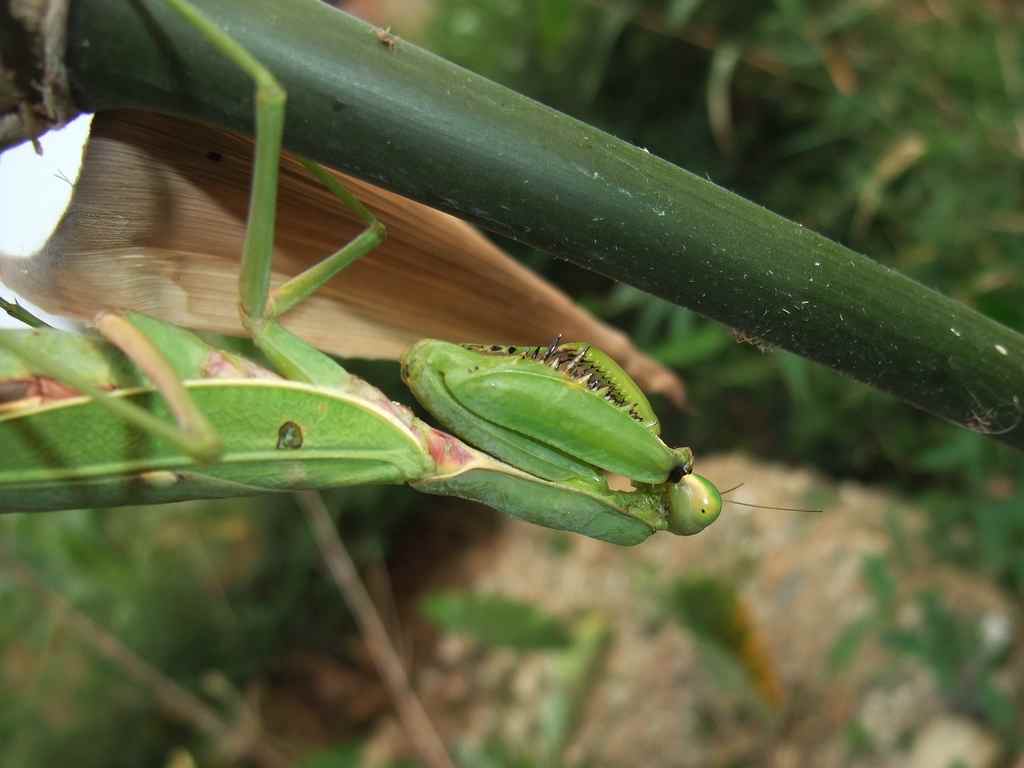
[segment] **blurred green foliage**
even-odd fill
[[[537,765],[546,768],[555,768],[561,765],[580,765],[579,761],[564,763],[564,753],[581,721],[581,715],[591,688],[600,677],[600,666],[612,635],[611,623],[595,612],[567,622],[548,614],[533,604],[496,595],[481,595],[457,592],[431,594],[421,605],[421,609],[431,622],[444,631],[465,636],[488,648],[506,648],[521,652],[547,652],[552,662],[551,681],[538,703],[539,731],[535,742],[513,746],[497,738],[490,739],[479,749],[460,750],[459,763],[467,768],[493,768]]]
[[[671,610],[679,621],[698,636],[723,647],[738,655],[745,640],[746,628],[740,620],[739,596],[735,587],[723,580],[701,574],[697,574],[675,582],[669,591],[668,600]]]
[[[908,628],[894,627],[883,633],[882,640],[888,648],[916,659],[926,665],[933,675],[940,690],[952,709],[977,718],[990,725],[1016,749],[1021,742],[1017,727],[1019,715],[1012,699],[995,677],[1008,650],[1007,640],[994,645],[986,642],[979,621],[970,621],[949,607],[940,595],[932,591],[923,591],[914,596],[921,619],[918,626]]]
[[[362,763],[362,757],[361,750],[355,746],[347,745],[318,752],[308,757],[299,763],[299,768],[358,768]]]
[[[1006,617],[990,616],[973,617],[962,615],[949,605],[943,596],[932,590],[916,590],[911,596],[901,595],[893,564],[885,556],[866,557],[862,567],[862,578],[874,602],[871,611],[845,629],[833,647],[830,660],[833,671],[838,672],[851,665],[863,643],[873,639],[895,654],[916,660],[927,668],[948,708],[963,715],[977,719],[1001,735],[1008,750],[1020,750],[1019,711],[1002,672],[1011,648],[1011,627],[1001,625]],[[914,610],[905,610],[909,604]]]
[[[449,633],[464,634],[488,646],[528,650],[556,649],[565,648],[570,642],[570,630],[561,622],[546,614],[532,604],[508,599],[498,595],[475,595],[456,593],[435,593],[427,597],[421,604],[422,613],[436,626]]]
[[[757,626],[737,586],[732,580],[702,573],[695,573],[675,580],[661,590],[664,613],[692,634],[701,657],[701,666],[714,680],[723,700],[732,700],[746,715],[766,720],[782,706],[782,695],[774,660],[759,646]]]
[[[9,556],[35,570],[43,582],[167,677],[217,708],[228,723],[237,719],[230,700],[210,695],[211,678],[227,681],[216,688],[246,693],[255,680],[271,680],[284,672],[289,653],[316,652],[343,657],[341,639],[353,631],[353,622],[332,584],[323,576],[321,560],[303,516],[289,496],[62,513],[58,515],[0,515],[0,691],[0,741],[4,746],[1,766],[65,765],[73,754],[76,767],[153,765],[175,744],[206,755],[220,745],[206,743],[188,724],[172,721],[158,706],[152,691],[134,682],[124,669],[100,658],[64,621],[61,611],[21,586],[2,566]],[[326,495],[332,509],[344,506],[343,528],[349,548],[365,564],[386,558],[397,527],[404,524],[415,495],[391,488],[359,488]]]

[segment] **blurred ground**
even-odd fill
[[[928,665],[884,651],[878,639],[884,632],[916,631],[923,619],[915,597],[924,589],[934,590],[968,622],[989,628],[992,643],[1005,651],[1017,609],[980,577],[934,564],[925,552],[904,549],[919,516],[894,498],[853,484],[832,485],[808,472],[758,463],[738,455],[701,460],[701,471],[728,488],[732,481],[746,483],[732,498],[758,504],[820,504],[828,509],[824,515],[727,507],[719,523],[692,540],[659,535],[638,547],[624,550],[580,537],[567,537],[524,524],[507,523],[498,534],[435,572],[424,588],[453,587],[523,599],[564,618],[595,610],[611,619],[615,636],[583,716],[584,723],[567,756],[599,765],[694,766],[719,765],[916,766],[992,766],[1000,750],[995,736],[973,722],[967,705],[939,683]],[[406,636],[420,637],[415,666],[424,700],[448,740],[480,744],[495,735],[508,743],[526,745],[537,738],[544,696],[553,674],[551,658],[484,648],[449,634],[427,650],[406,609]],[[730,681],[711,649],[665,614],[664,591],[674,579],[706,574],[736,585],[755,640],[739,663],[748,671],[749,686]],[[895,591],[882,612],[864,576],[865,559],[885,554],[895,573]],[[380,762],[404,754],[398,724],[386,718],[371,741],[370,753]],[[836,671],[837,643],[858,624],[866,626],[843,668]],[[971,685],[970,669],[961,671],[964,685]],[[1022,671],[1018,648],[1013,673]]]
[[[352,512],[342,514],[340,528],[364,564],[364,578],[445,741],[458,749],[515,749],[528,761],[474,759],[461,765],[503,767],[537,765],[534,747],[550,732],[552,706],[564,685],[557,652],[496,649],[430,625],[419,612],[421,599],[442,589],[520,600],[571,625],[581,617],[602,617],[611,635],[601,663],[591,672],[577,729],[559,766],[844,766],[979,767],[1011,764],[1024,663],[1018,606],[984,574],[939,563],[920,536],[923,515],[896,497],[850,483],[836,484],[809,472],[735,455],[700,459],[700,471],[721,485],[746,484],[726,497],[751,503],[823,507],[824,514],[749,509],[726,504],[721,520],[696,538],[659,535],[629,550],[516,522],[479,507],[396,491],[387,502],[407,504],[416,520],[381,560],[367,551]],[[35,530],[66,542],[93,529],[112,557],[107,578],[84,578],[74,557],[65,589],[124,642],[170,677],[189,681],[176,665],[199,670],[201,695],[220,702],[204,681],[234,679],[257,716],[244,721],[291,756],[343,744],[363,744],[368,766],[414,757],[359,635],[352,631],[342,602],[317,561],[298,557],[310,544],[302,519],[286,509],[231,502],[202,512],[185,508],[69,516],[64,534],[53,524]],[[77,746],[97,765],[135,765],[134,760],[106,761],[115,752],[144,755],[154,744],[143,737],[124,739],[122,719],[158,732],[161,720],[150,689],[98,658],[63,616],[66,609],[7,592],[11,635],[0,654],[0,688],[14,694],[5,704],[12,736],[0,765],[48,765]],[[363,496],[378,523],[387,512],[377,493],[341,493],[353,513]],[[139,543],[149,565],[122,559],[128,542]],[[187,727],[161,743],[200,745]],[[95,600],[120,606],[113,619],[97,609]],[[274,642],[274,627],[284,624],[291,632]],[[44,580],[59,582],[59,559]],[[51,559],[63,551],[41,538]],[[183,577],[161,587],[168,572]],[[235,705],[220,705],[231,722]],[[517,632],[505,624],[490,635]],[[22,762],[3,763],[12,751]]]

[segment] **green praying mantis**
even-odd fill
[[[39,327],[0,334],[0,510],[50,510],[235,496],[363,484],[407,484],[420,491],[476,500],[531,523],[633,546],[662,529],[681,535],[697,534],[719,517],[723,497],[712,483],[694,472],[690,448],[671,449],[660,439],[658,420],[640,388],[609,356],[585,344],[554,341],[546,346],[459,345],[433,340],[418,341],[402,358],[402,378],[421,404],[454,436],[435,428],[282,327],[277,319],[384,240],[384,228],[352,194],[316,164],[305,162],[305,169],[361,218],[366,230],[335,253],[277,288],[270,287],[278,172],[286,94],[270,72],[186,0],[165,0],[214,46],[253,78],[256,92],[256,142],[248,221],[239,281],[242,324],[273,370],[209,344],[188,331],[142,315],[103,313],[95,321],[98,338]],[[628,477],[633,490],[612,490],[607,473]]]

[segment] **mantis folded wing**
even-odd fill
[[[403,358],[403,376],[429,411],[477,448],[434,428],[285,329],[278,318],[384,239],[381,223],[327,173],[308,163],[304,166],[353,210],[366,228],[344,248],[271,291],[270,281],[284,94],[268,71],[184,0],[166,0],[211,43],[253,76],[257,89],[257,133],[252,196],[240,281],[242,325],[277,372],[210,346],[187,331],[143,315],[101,315],[97,326],[107,342],[45,329],[0,333],[0,500],[0,509],[52,509],[238,495],[370,483],[407,483],[420,490],[478,500],[530,522],[581,533],[618,544],[636,544],[660,529],[691,535],[717,519],[722,500],[712,484],[692,472],[692,452],[668,447],[659,439],[657,421],[635,382],[605,355],[586,345],[558,343],[524,348],[420,342]],[[633,492],[610,490],[604,472],[623,472],[635,482]]]

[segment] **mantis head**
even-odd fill
[[[723,503],[721,495],[717,487],[704,477],[696,474],[687,474],[671,486],[669,492],[669,530],[678,535],[695,535],[718,519]]]
[[[668,516],[669,530],[678,535],[695,535],[718,519],[724,502],[723,495],[738,489],[742,484],[737,485],[722,492],[712,483],[704,477],[694,474],[686,474],[671,485],[668,495],[669,512]],[[819,509],[758,505],[729,499],[729,503],[752,508],[810,513],[824,511]]]

